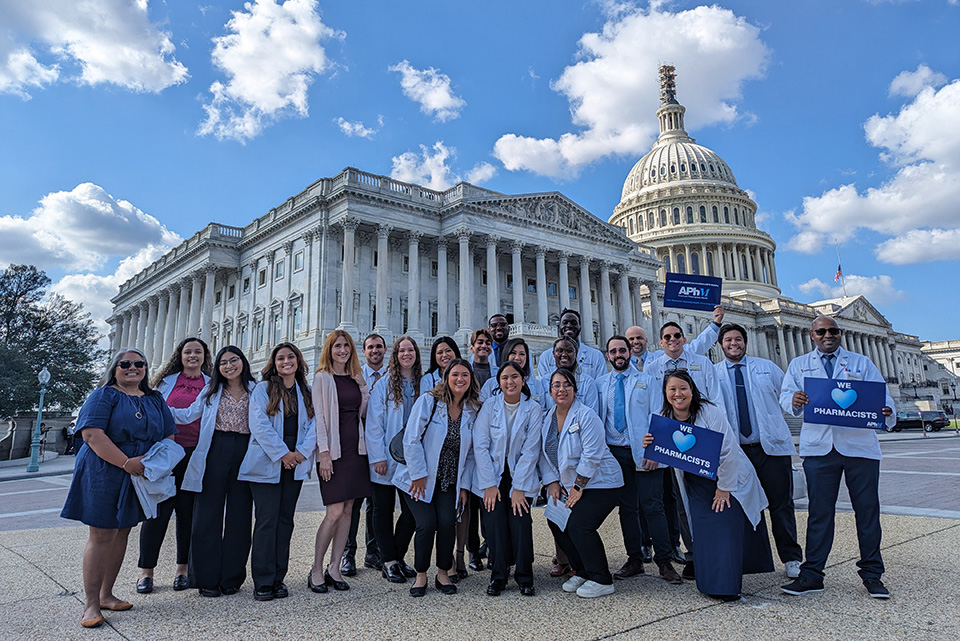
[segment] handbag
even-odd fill
[[[406,464],[404,455],[403,442],[403,437],[405,430],[400,430],[391,440],[388,448],[390,456],[399,464]],[[437,407],[437,402],[434,397],[434,404],[427,422],[427,426],[431,422]],[[424,431],[420,438],[421,444],[425,436],[426,429]]]

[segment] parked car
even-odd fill
[[[940,411],[904,411],[902,412],[897,412],[897,422],[894,428],[886,428],[887,431],[900,431],[904,429],[917,428],[929,432],[939,431],[950,424],[944,412]]]

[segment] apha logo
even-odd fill
[[[696,298],[700,298],[707,299],[709,296],[710,288],[689,286],[684,286],[679,288],[678,295],[681,296]]]

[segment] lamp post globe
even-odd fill
[[[51,374],[45,366],[38,375],[38,381],[40,384],[40,398],[36,423],[33,432],[30,461],[26,470],[28,472],[39,472],[39,456],[41,440],[41,428],[43,405],[46,387],[51,378]]]

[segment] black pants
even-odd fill
[[[603,585],[610,585],[613,581],[608,565],[603,542],[597,530],[619,502],[620,488],[604,489],[591,489],[587,488],[572,509],[565,532],[550,520],[548,524],[556,540],[567,556],[577,575]]]
[[[415,546],[415,558],[414,567],[418,573],[424,573],[430,568],[430,559],[433,549],[434,539],[436,539],[436,567],[442,571],[449,571],[453,565],[453,555],[456,533],[456,518],[458,491],[453,487],[445,492],[435,489],[431,502],[415,501],[405,492],[401,495],[414,517],[416,525],[414,542]]]
[[[176,564],[188,564],[195,497],[197,493],[181,490],[181,486],[188,463],[195,447],[185,447],[185,457],[172,469],[177,490],[176,495],[158,505],[156,518],[143,521],[139,536],[140,552],[138,567],[146,569],[154,569],[157,564],[160,551],[171,515],[176,512]]]
[[[358,499],[354,500],[351,516],[351,522],[347,540],[344,551],[344,556],[355,558],[357,550],[357,537],[359,528],[361,508],[365,503],[365,538],[366,554],[369,556],[376,555],[379,550],[376,539],[376,531],[373,520],[373,504],[370,496],[365,499]]]
[[[637,474],[630,447],[609,445],[609,449],[620,465],[624,481],[619,498],[618,515],[625,547],[629,560],[642,561],[642,539],[639,512],[639,502],[635,478]]]
[[[645,545],[652,543],[654,550],[654,560],[658,565],[670,561],[673,548],[671,542],[663,500],[663,485],[665,476],[673,473],[666,468],[661,467],[651,471],[635,472],[634,480],[636,485],[640,517],[644,523]]]
[[[743,445],[742,449],[747,455],[755,469],[761,485],[768,499],[771,528],[779,557],[782,563],[802,560],[802,550],[798,543],[793,494],[792,456],[771,456],[766,454],[759,445]]]
[[[399,561],[403,560],[408,550],[410,542],[414,535],[416,524],[414,517],[407,503],[401,500],[400,509],[400,515],[394,527],[393,517],[396,497],[399,490],[395,486],[372,483],[373,521],[373,527],[381,561]]]
[[[290,544],[294,527],[294,516],[303,481],[294,479],[295,470],[282,469],[279,482],[274,484],[268,483],[249,483],[254,500],[255,522],[253,533],[251,560],[251,572],[255,588],[278,586],[284,581],[289,566]]]
[[[801,566],[801,576],[816,581],[822,581],[823,571],[834,539],[836,502],[842,475],[845,481],[854,511],[860,556],[858,574],[863,579],[878,578],[885,572],[880,551],[881,538],[880,509],[878,490],[880,460],[844,456],[833,449],[827,455],[805,457],[803,464],[807,482],[809,500],[806,542],[806,560]]]
[[[215,431],[207,458],[202,490],[195,498],[192,535],[189,560],[191,583],[193,587],[214,589],[218,587],[239,588],[246,578],[246,568],[251,542],[252,496],[249,483],[237,480],[240,465],[246,453],[250,435]]]
[[[512,482],[509,474],[504,473],[499,488],[501,497],[492,511],[487,511],[485,507],[481,507],[481,518],[488,536],[488,557],[491,570],[491,580],[507,581],[511,564],[515,566],[514,578],[520,586],[533,585],[533,542],[532,517],[529,510],[519,516],[513,513],[510,494]],[[528,506],[531,501],[527,499]]]
[[[693,552],[693,539],[683,502],[680,496],[680,491],[672,469],[666,468],[662,478],[663,487],[662,496],[662,501],[668,529],[670,544],[672,548],[678,546],[682,538],[688,552]],[[644,524],[645,531],[649,529],[649,524]],[[688,561],[693,559],[688,553]]]

